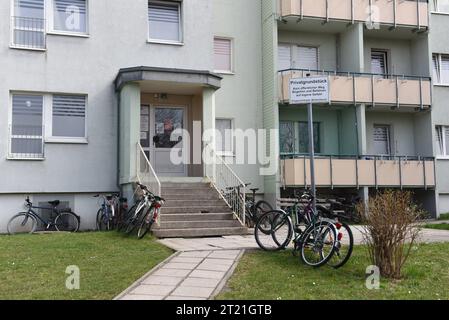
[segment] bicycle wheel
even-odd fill
[[[9,221],[7,225],[7,230],[8,234],[12,235],[15,234],[34,233],[36,229],[37,225],[37,223],[36,218],[24,212],[22,212],[12,217]]]
[[[128,217],[128,219],[126,223],[126,227],[125,232],[127,234],[131,234],[135,229],[139,223],[140,219],[140,217],[144,211],[144,208],[141,208],[139,212],[136,212],[134,209],[134,214]]]
[[[80,226],[79,224],[79,220],[77,215],[71,212],[65,212],[61,213],[56,217],[54,222],[56,230],[62,232],[73,232],[73,233],[78,231]]]
[[[271,205],[267,202],[263,200],[261,200],[257,202],[255,206],[255,219],[258,220],[261,216],[270,211],[273,211],[273,209]]]
[[[137,234],[138,239],[141,239],[145,237],[145,236],[151,228],[154,222],[154,208],[150,209],[148,209],[146,214],[144,216],[139,227]]]
[[[277,251],[286,248],[291,241],[293,233],[293,226],[289,217],[282,211],[274,210],[266,213],[257,221],[255,228],[255,239],[260,248],[266,251]]]
[[[337,234],[335,226],[328,222],[324,221],[320,221],[313,225],[307,228],[300,240],[301,241],[300,245],[301,259],[306,265],[313,267],[320,267],[327,263],[331,259],[335,249]]]
[[[121,221],[118,224],[117,229],[118,231],[122,231],[126,230],[127,224],[129,220],[135,213],[135,211],[137,208],[138,203],[136,203],[127,211],[124,214]]]
[[[327,264],[336,269],[340,268],[346,264],[352,255],[354,243],[354,239],[353,234],[348,224],[339,221],[336,225],[338,233],[337,234],[337,240],[334,253],[332,257]]]
[[[105,210],[102,208],[98,210],[97,215],[96,222],[98,231],[105,231],[110,230],[110,228],[109,219],[105,213]]]

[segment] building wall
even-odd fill
[[[260,15],[262,2],[258,0],[213,0],[213,32],[215,36],[227,37],[232,39],[234,48],[234,74],[223,74],[222,87],[216,93],[216,117],[233,119],[234,128],[246,130],[263,128],[262,97],[262,35]],[[259,173],[259,165],[238,164],[231,166],[244,182],[249,183],[255,188],[260,188],[259,192],[263,192],[263,178]]]
[[[389,73],[393,74],[406,75],[412,75],[413,71],[411,61],[411,45],[409,40],[395,39],[387,39],[369,38],[365,38],[364,43],[364,54],[365,72],[371,73],[371,49],[382,49],[387,50],[388,54],[388,67]]]

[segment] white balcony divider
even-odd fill
[[[234,214],[241,223],[243,225],[245,225],[246,219],[245,215],[246,199],[246,185],[230,167],[222,156],[217,155],[213,150],[208,150],[210,151],[209,155],[211,156],[209,160],[210,163],[206,164],[206,173],[207,177],[212,183],[215,188],[220,194],[229,207],[231,208]],[[234,187],[238,194],[233,193]]]
[[[144,185],[154,194],[161,197],[161,183],[155,171],[143,149],[139,142],[137,144],[137,164],[136,168],[137,172],[137,178],[138,182]],[[159,214],[157,221],[157,225],[160,226],[161,214]]]

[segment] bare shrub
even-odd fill
[[[364,225],[363,236],[368,248],[369,256],[373,265],[378,266],[382,276],[395,279],[400,279],[402,275],[401,271],[409,256],[412,248],[418,237],[420,229],[417,223],[423,212],[413,202],[411,192],[397,191],[389,190],[381,193],[371,198],[368,203],[361,203],[357,206],[357,210],[360,214]]]

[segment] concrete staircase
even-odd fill
[[[161,226],[153,226],[153,233],[156,237],[163,238],[182,238],[205,237],[248,234],[248,229],[242,226],[240,222],[235,218],[231,210],[220,197],[218,192],[207,183],[203,182],[162,182],[162,196],[167,200],[161,211]]]

